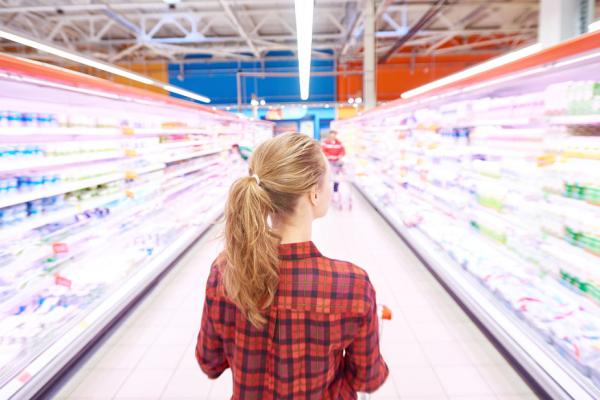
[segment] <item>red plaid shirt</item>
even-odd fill
[[[281,262],[279,287],[273,304],[266,312],[267,322],[262,329],[256,329],[224,295],[220,281],[220,257],[213,263],[207,285],[201,327],[196,348],[196,357],[201,368],[211,378],[216,378],[231,366],[234,383],[232,399],[258,399],[263,400],[286,399],[357,399],[357,392],[372,392],[382,385],[389,372],[379,350],[379,334],[375,292],[366,272],[350,263],[323,257],[312,242],[280,245],[279,249]]]

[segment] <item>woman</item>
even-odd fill
[[[269,140],[259,146],[251,156],[249,176],[238,179],[231,187],[226,208],[225,250],[213,263],[208,280],[201,327],[196,348],[196,357],[202,370],[211,378],[217,378],[226,368],[232,368],[234,399],[357,399],[357,392],[372,392],[382,385],[388,374],[388,369],[380,354],[375,292],[365,271],[349,263],[324,257],[311,241],[312,221],[326,214],[331,196],[327,162],[317,142],[304,135],[286,134]]]

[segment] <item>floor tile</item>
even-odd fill
[[[160,399],[206,399],[213,383],[214,382],[210,380],[198,369],[197,371],[186,369],[178,369],[168,383]]]
[[[473,365],[477,366],[484,365],[504,365],[508,362],[504,358],[495,348],[490,342],[474,340],[472,341],[468,341],[460,342],[459,344],[466,352]]]
[[[428,359],[430,364],[434,366],[466,365],[471,365],[472,363],[467,352],[455,342],[451,342],[447,343],[443,342],[432,342],[422,345],[422,348]]]
[[[187,346],[174,344],[172,345],[156,345],[149,347],[139,362],[138,368],[151,369],[175,369],[178,365],[183,356]]]
[[[432,368],[428,367],[403,367],[399,368],[396,368],[391,372],[398,392],[401,397],[418,396],[444,396],[445,394],[440,382]]]
[[[155,399],[159,399],[167,385],[173,374],[173,370],[169,369],[135,369],[123,384],[115,397],[117,399],[141,397],[148,400]]]
[[[492,389],[496,395],[512,395],[531,394],[531,390],[522,378],[510,367],[503,365],[491,365],[487,366],[482,366],[478,367],[479,372]]]
[[[434,342],[454,342],[456,339],[454,332],[445,325],[440,323],[418,323],[414,324],[411,324],[411,328],[416,337],[417,341],[423,344]]]
[[[486,383],[475,367],[469,366],[444,366],[442,367],[434,367],[435,371],[441,382],[447,395],[452,396],[473,396],[492,395],[494,394],[491,389]]]
[[[523,394],[521,395],[498,395],[496,398],[499,400],[536,400],[540,398],[534,394]]]
[[[396,342],[384,340],[380,346],[382,354],[388,366],[393,367],[425,366],[429,365],[426,355],[421,346],[416,342],[411,343],[407,342]]]
[[[92,371],[71,394],[72,397],[79,397],[99,399],[108,399],[113,397],[127,378],[129,370],[125,369],[97,369]]]
[[[106,354],[100,359],[96,365],[97,368],[126,369],[134,369],[140,361],[148,349],[148,345],[131,345],[119,344],[112,347],[111,351]]]

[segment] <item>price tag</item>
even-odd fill
[[[53,243],[52,246],[54,254],[68,253],[69,249],[67,244],[65,243]]]
[[[87,329],[90,325],[90,323],[86,320],[84,320],[79,323],[80,328],[85,329]]]
[[[70,289],[72,285],[72,281],[59,275],[60,274],[56,274],[55,277],[55,284],[57,285],[66,287]]]
[[[125,179],[131,180],[136,179],[137,179],[139,175],[137,172],[138,171],[131,170],[125,172]]]
[[[130,190],[126,190],[125,193],[127,197],[132,199],[135,198],[135,192],[134,192]]]
[[[130,136],[135,134],[135,132],[133,128],[129,127],[122,127],[122,134]]]
[[[537,165],[540,166],[545,166],[550,165],[556,162],[556,156],[553,154],[549,153],[541,155],[537,159]]]
[[[138,155],[136,150],[134,149],[126,149],[125,151],[125,155],[128,157],[136,157]]]
[[[31,378],[32,377],[30,373],[26,371],[24,371],[19,375],[18,380],[23,383],[24,383],[28,382]]]

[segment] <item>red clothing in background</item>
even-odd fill
[[[345,154],[345,149],[342,143],[337,138],[335,139],[327,138],[322,144],[322,149],[326,156],[329,161],[339,161]]]
[[[357,392],[372,392],[383,384],[389,372],[379,350],[379,334],[375,292],[366,272],[350,263],[323,257],[312,242],[280,245],[280,282],[274,302],[265,313],[267,320],[264,328],[258,329],[251,325],[243,314],[224,296],[220,278],[220,258],[213,264],[208,281],[201,328],[196,349],[196,357],[201,368],[211,378],[217,378],[226,368],[231,368],[233,377],[233,399],[256,400],[295,399],[357,399]]]

